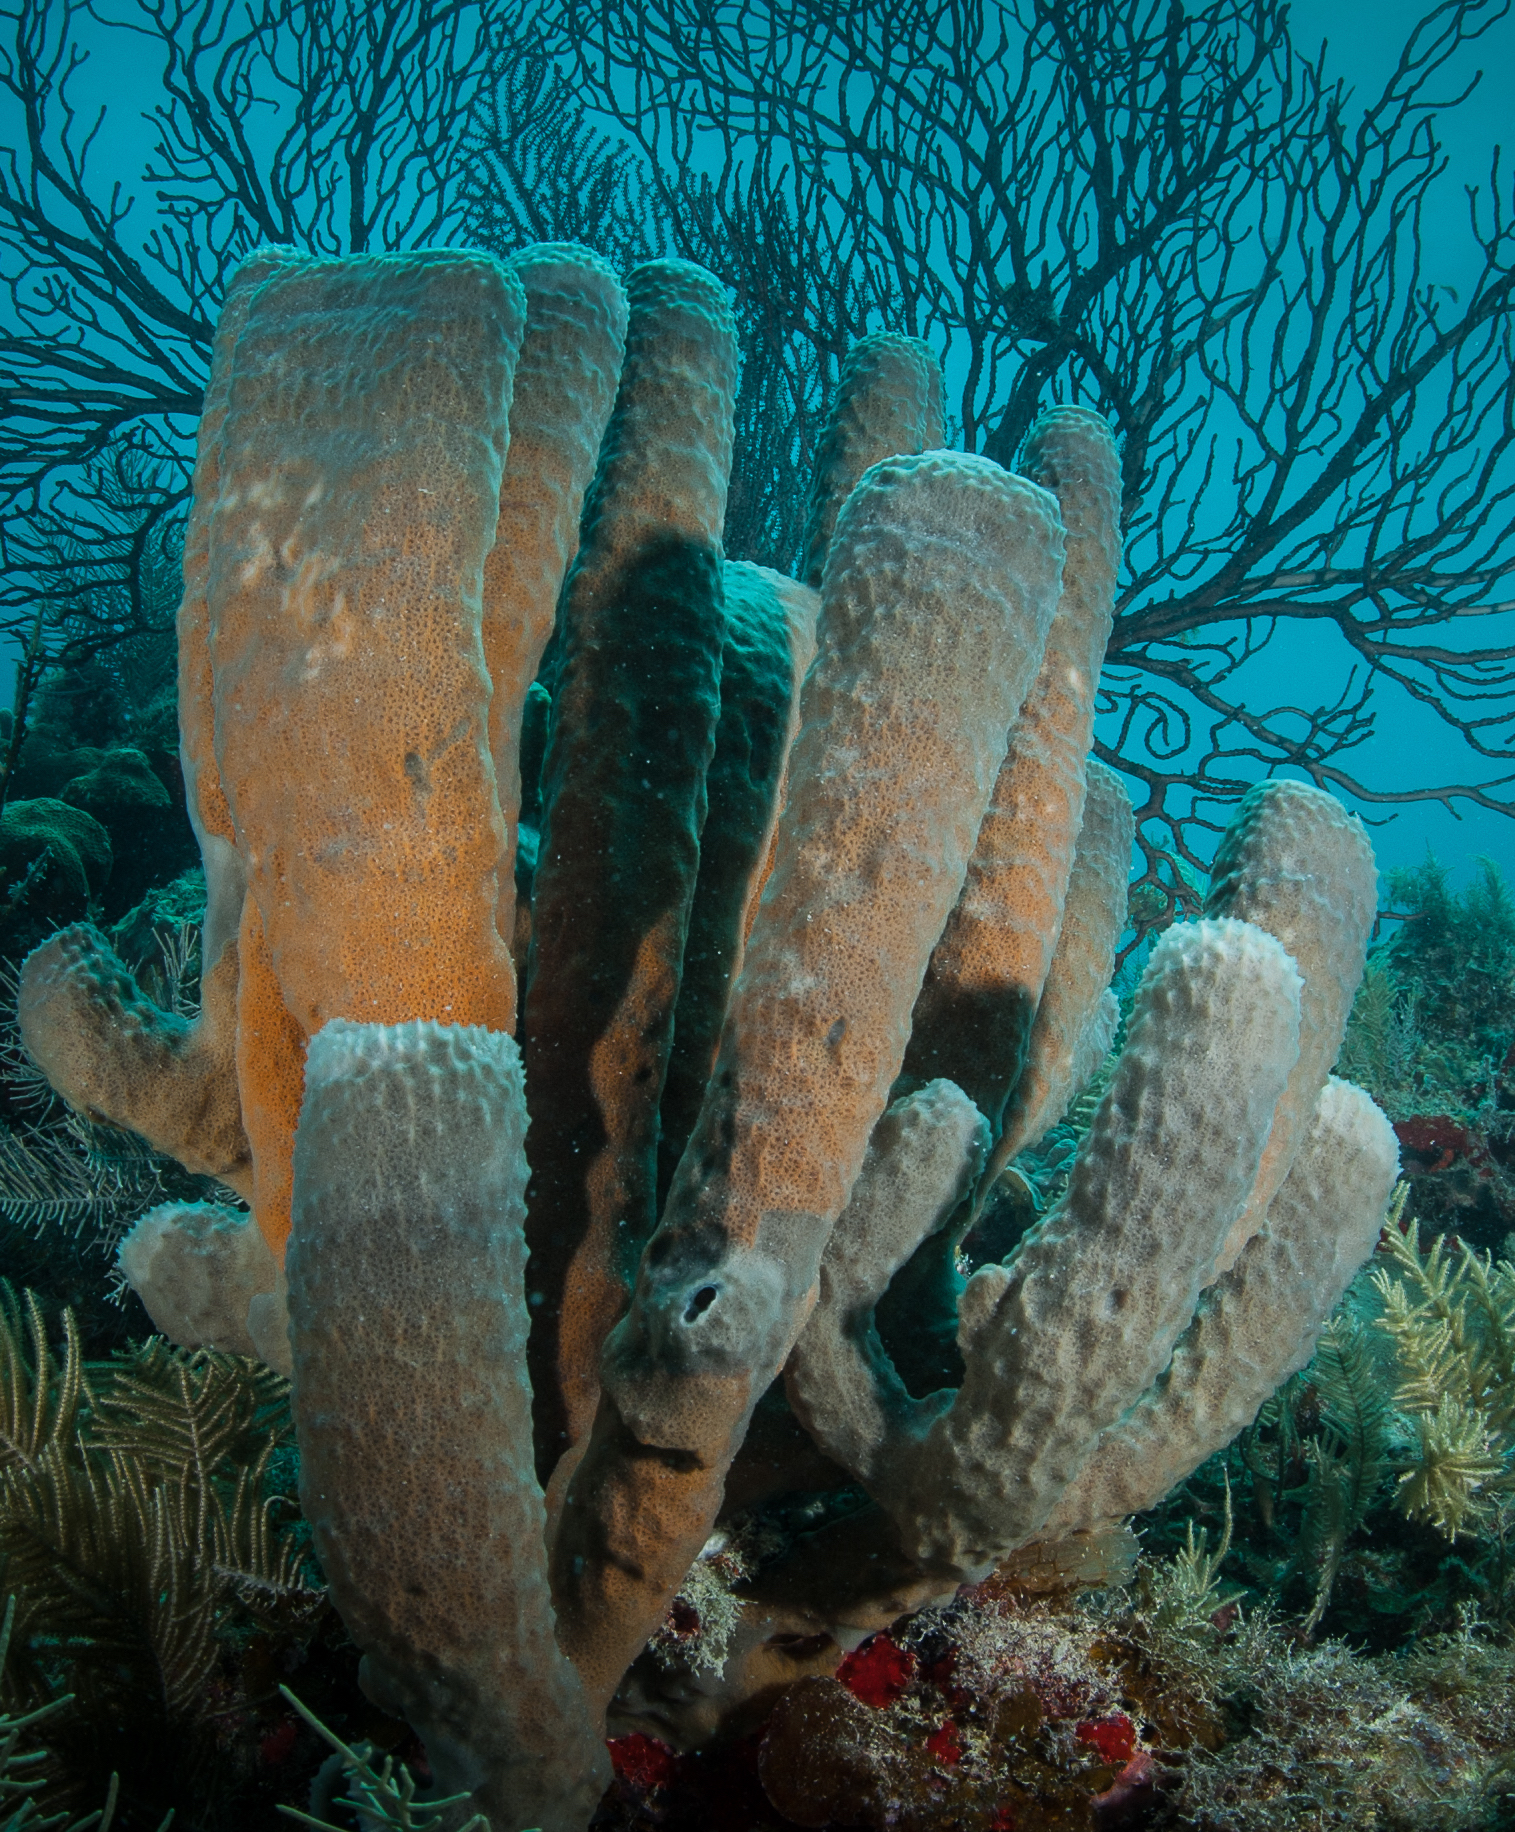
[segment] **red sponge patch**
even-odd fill
[[[886,1634],[878,1634],[864,1642],[844,1659],[838,1668],[836,1677],[855,1697],[873,1708],[882,1708],[897,1701],[908,1688],[916,1670],[915,1656],[899,1646]]]

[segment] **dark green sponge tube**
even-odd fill
[[[623,1308],[636,1259],[655,1222],[658,1120],[706,811],[706,776],[715,743],[725,625],[720,542],[731,456],[736,367],[735,326],[722,288],[712,275],[688,263],[660,260],[631,272],[625,362],[562,607],[562,661],[543,778],[543,825],[535,885],[525,1027],[531,1169],[528,1284],[539,1462],[545,1473],[587,1429],[597,1403],[599,1343]]]
[[[813,654],[818,596],[792,579],[751,563],[725,564],[726,636],[722,660],[720,715],[707,783],[708,811],[703,835],[662,1109],[659,1148],[659,1207],[695,1122],[716,1051],[731,986],[739,969],[747,913],[765,863],[781,794],[784,766],[796,719],[800,684]]]

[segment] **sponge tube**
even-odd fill
[[[497,929],[508,946],[515,930],[515,851],[521,789],[519,751],[526,698],[552,633],[562,584],[577,547],[580,515],[615,396],[624,349],[627,316],[624,290],[607,264],[588,249],[566,244],[536,244],[516,252],[507,264],[525,292],[526,326],[515,370],[496,538],[483,567],[483,648],[493,690],[489,712],[490,744],[507,835],[507,855],[501,865]]]
[[[986,1188],[1002,1168],[1054,1126],[1081,1090],[1078,1076],[1092,1074],[1107,1049],[1115,1024],[1098,1016],[1113,974],[1115,951],[1125,921],[1134,825],[1130,801],[1118,774],[1092,757],[1088,763],[1084,810],[1057,943],[1027,1044],[1025,1060],[1005,1108],[1003,1126],[984,1179]],[[1105,1045],[1091,1061],[1085,1045],[1101,1038]]]
[[[962,1087],[998,1132],[1007,1095],[1021,1072],[1029,1036],[1058,939],[1085,803],[1085,765],[1092,734],[1096,688],[1112,623],[1119,556],[1120,463],[1112,434],[1102,417],[1084,408],[1060,407],[1040,416],[1020,460],[1024,473],[1056,494],[1067,534],[1061,594],[1034,683],[1018,712],[958,901],[935,948],[913,1018],[904,1072],[916,1081],[944,1077]]]
[[[575,1674],[557,1647],[546,1578],[544,1505],[533,1472],[530,1393],[524,1375],[524,1099],[517,1047],[507,1035],[425,1022],[372,1027],[334,1020],[311,1040],[295,1155],[294,1225],[286,1264],[303,1505],[337,1606],[364,1655],[362,1682],[374,1701],[418,1728],[442,1792],[468,1791],[500,1832],[526,1827],[581,1832],[610,1777]]]
[[[663,1196],[694,1126],[713,1065],[730,993],[737,979],[750,917],[765,879],[783,795],[786,761],[797,729],[800,687],[814,654],[819,594],[780,574],[753,564],[727,561],[723,569],[727,619],[722,661],[720,715],[707,785],[710,806],[700,841],[699,873],[691,910],[668,1074],[660,1118],[659,1185]]]
[[[1269,1206],[1264,1228],[1250,1239],[1233,1268],[1206,1292],[1166,1371],[1129,1414],[1105,1433],[1085,1469],[1065,1493],[1047,1527],[1048,1535],[1092,1526],[1149,1508],[1245,1427],[1280,1384],[1309,1361],[1325,1323],[1377,1241],[1398,1169],[1398,1145],[1390,1123],[1363,1090],[1331,1077],[1317,1100],[1312,1122],[1283,1186]]]
[[[583,516],[582,544],[564,592],[561,665],[543,778],[544,815],[533,901],[524,1047],[531,1114],[530,1284],[535,1311],[531,1352],[543,1471],[590,1428],[598,1393],[596,1359],[605,1334],[624,1306],[635,1261],[655,1222],[657,1126],[706,807],[706,780],[720,708],[720,667],[725,628],[720,542],[732,448],[737,359],[735,327],[723,288],[709,273],[686,262],[645,263],[628,277],[630,314],[621,384]]]
[[[211,521],[208,590],[217,762],[288,1011],[308,1036],[333,1015],[379,1023],[419,1016],[512,1028],[515,998],[513,964],[495,928],[498,876],[506,846],[486,728],[491,690],[481,642],[483,564],[495,531],[513,371],[525,314],[521,283],[489,258],[439,252],[302,263],[275,273],[254,294],[235,351],[219,455],[219,493]]]
[[[193,1171],[215,1177],[246,1197],[252,1193],[253,1169],[239,1104],[235,1068],[235,1007],[238,983],[237,950],[229,944],[203,978],[201,1017],[193,1023],[154,1004],[94,927],[80,923],[58,932],[26,957],[19,980],[18,1017],[22,1043],[58,1093],[83,1115],[134,1131]]]
[[[595,1697],[606,1697],[656,1621],[710,1529],[727,1466],[758,1397],[780,1368],[812,1302],[825,1238],[846,1200],[904,1054],[910,1015],[931,948],[957,896],[1013,717],[1034,674],[1061,580],[1062,530],[1054,498],[983,459],[939,452],[881,462],[854,489],[839,520],[826,572],[816,659],[806,679],[773,871],[764,890],[700,1119],[674,1179],[663,1221],[641,1264],[631,1311],[608,1339],[601,1369],[614,1405],[602,1405],[590,1447],[569,1488],[554,1552],[554,1582],[569,1646]]]
[[[1300,977],[1276,940],[1247,925],[1227,921],[1182,925],[1169,931],[1152,954],[1117,1071],[1080,1152],[1065,1200],[1026,1238],[1009,1266],[986,1266],[969,1281],[959,1304],[959,1342],[967,1372],[961,1388],[915,1402],[854,1325],[852,1377],[840,1376],[834,1320],[815,1325],[834,1372],[830,1382],[814,1379],[801,1338],[790,1380],[804,1421],[825,1449],[842,1451],[897,1526],[906,1550],[928,1568],[969,1577],[1033,1537],[1107,1430],[1161,1372],[1192,1315],[1224,1237],[1251,1192],[1275,1106],[1298,1050]],[[826,1250],[854,1313],[867,1311],[859,1269],[871,1257],[866,1242],[837,1233]],[[839,1397],[861,1381],[878,1395],[867,1406]],[[870,1419],[881,1440],[858,1451],[859,1419]],[[865,1231],[870,1218],[860,1212],[848,1218]]]
[[[1233,1226],[1217,1265],[1217,1275],[1233,1265],[1248,1239],[1258,1232],[1308,1130],[1318,1096],[1339,1054],[1376,914],[1376,873],[1372,847],[1360,822],[1329,794],[1311,785],[1281,780],[1260,783],[1247,792],[1223,837],[1213,866],[1205,913],[1248,921],[1276,936],[1294,960],[1303,978],[1300,1055],[1279,1105],[1252,1196]]]
[[[943,376],[936,355],[923,340],[894,333],[875,333],[854,344],[841,364],[836,391],[819,444],[806,521],[800,577],[807,586],[820,588],[839,513],[854,487],[871,466],[889,457],[938,449],[943,443]]]

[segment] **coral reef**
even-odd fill
[[[1132,817],[1117,779],[1086,760],[1119,549],[1118,461],[1108,427],[1082,408],[1045,415],[1015,472],[940,444],[940,373],[914,339],[870,338],[849,363],[811,492],[805,584],[722,561],[736,350],[722,288],[699,268],[653,261],[618,284],[593,256],[553,247],[502,264],[465,252],[323,260],[255,253],[227,297],[201,433],[179,626],[182,765],[207,886],[198,1012],[158,1003],[89,924],[64,929],[27,958],[17,1007],[26,1050],[71,1103],[230,1186],[205,1205],[154,1208],[123,1248],[122,1267],[174,1335],[292,1365],[302,1507],[370,1698],[420,1732],[432,1778],[506,1831],[583,1827],[606,1783],[605,1713],[621,1792],[656,1784],[666,1729],[695,1760],[769,1724],[751,1781],[773,1811],[919,1824],[1077,1824],[1151,1792],[1155,1757],[1120,1669],[1023,1588],[1122,1576],[1130,1551],[1119,1522],[1223,1444],[1312,1351],[1331,1307],[1373,1245],[1395,1171],[1396,1141],[1365,1093],[1329,1079],[1374,913],[1373,860],[1360,826],[1319,789],[1260,784],[1227,832],[1206,917],[1174,927],[1152,953],[1115,1063],[1102,1071]],[[1041,1140],[1092,1075],[1098,1094],[1063,1196],[1016,1247],[963,1281],[956,1248],[988,1214],[1009,1157]],[[196,1582],[249,1570],[257,1480],[228,1501],[209,1473],[173,1467]],[[232,1378],[224,1354],[175,1359],[180,1392]],[[1213,1591],[1197,1542],[1187,1553],[1201,1602]]]
[[[1130,1584],[1074,1596],[1007,1572],[898,1622],[854,1648],[831,1675],[809,1677],[789,1687],[760,1734],[715,1751],[681,1754],[647,1734],[616,1739],[617,1785],[598,1824],[619,1829],[710,1827],[779,1832],[792,1825],[1028,1832],[1132,1825],[1192,1832],[1280,1832],[1298,1825],[1403,1832],[1473,1832],[1506,1824],[1515,1781],[1510,1762],[1512,1651],[1476,1627],[1426,1638],[1410,1653],[1367,1657],[1338,1642],[1303,1647],[1268,1609],[1244,1610],[1221,1576],[1228,1536],[1213,1547],[1193,1532],[1175,1557],[1143,1560]]]
[[[1451,1228],[1481,1251],[1500,1251],[1515,1226],[1515,901],[1496,863],[1480,859],[1466,889],[1455,891],[1447,869],[1430,856],[1422,866],[1390,873],[1386,886],[1389,913],[1399,925],[1375,946],[1353,1008],[1339,1071],[1365,1085],[1396,1124],[1415,1212],[1428,1229]]]
[[[15,956],[42,938],[54,924],[90,915],[114,923],[164,877],[187,868],[196,854],[185,810],[173,695],[171,604],[147,604],[148,631],[92,659],[61,663],[42,679],[11,776],[0,831],[0,949]],[[168,583],[149,568],[149,599]],[[51,857],[39,857],[45,843]]]

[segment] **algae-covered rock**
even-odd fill
[[[29,798],[45,797],[60,798],[68,785],[97,766],[107,753],[100,746],[78,745],[45,732],[27,734],[17,761],[13,782],[16,789]]]
[[[162,752],[150,754],[133,746],[118,745],[102,752],[76,752],[75,757],[88,760],[88,766],[70,779],[61,790],[61,800],[94,816],[109,831],[116,863],[106,904],[107,916],[120,915],[137,903],[164,871],[181,870],[192,862],[196,851],[172,761]],[[172,789],[164,778],[172,770]]]
[[[111,839],[101,823],[85,810],[53,798],[43,797],[9,804],[0,815],[0,868],[4,868],[6,888],[14,887],[45,849],[54,863],[44,873],[51,907],[65,890],[64,900],[81,909],[104,888],[112,868]],[[28,900],[35,905],[43,893],[39,885]]]
[[[74,807],[85,809],[104,822],[125,811],[143,809],[167,809],[171,804],[171,798],[143,752],[131,747],[117,747],[104,752],[90,768],[70,781],[62,791],[62,799]]]

